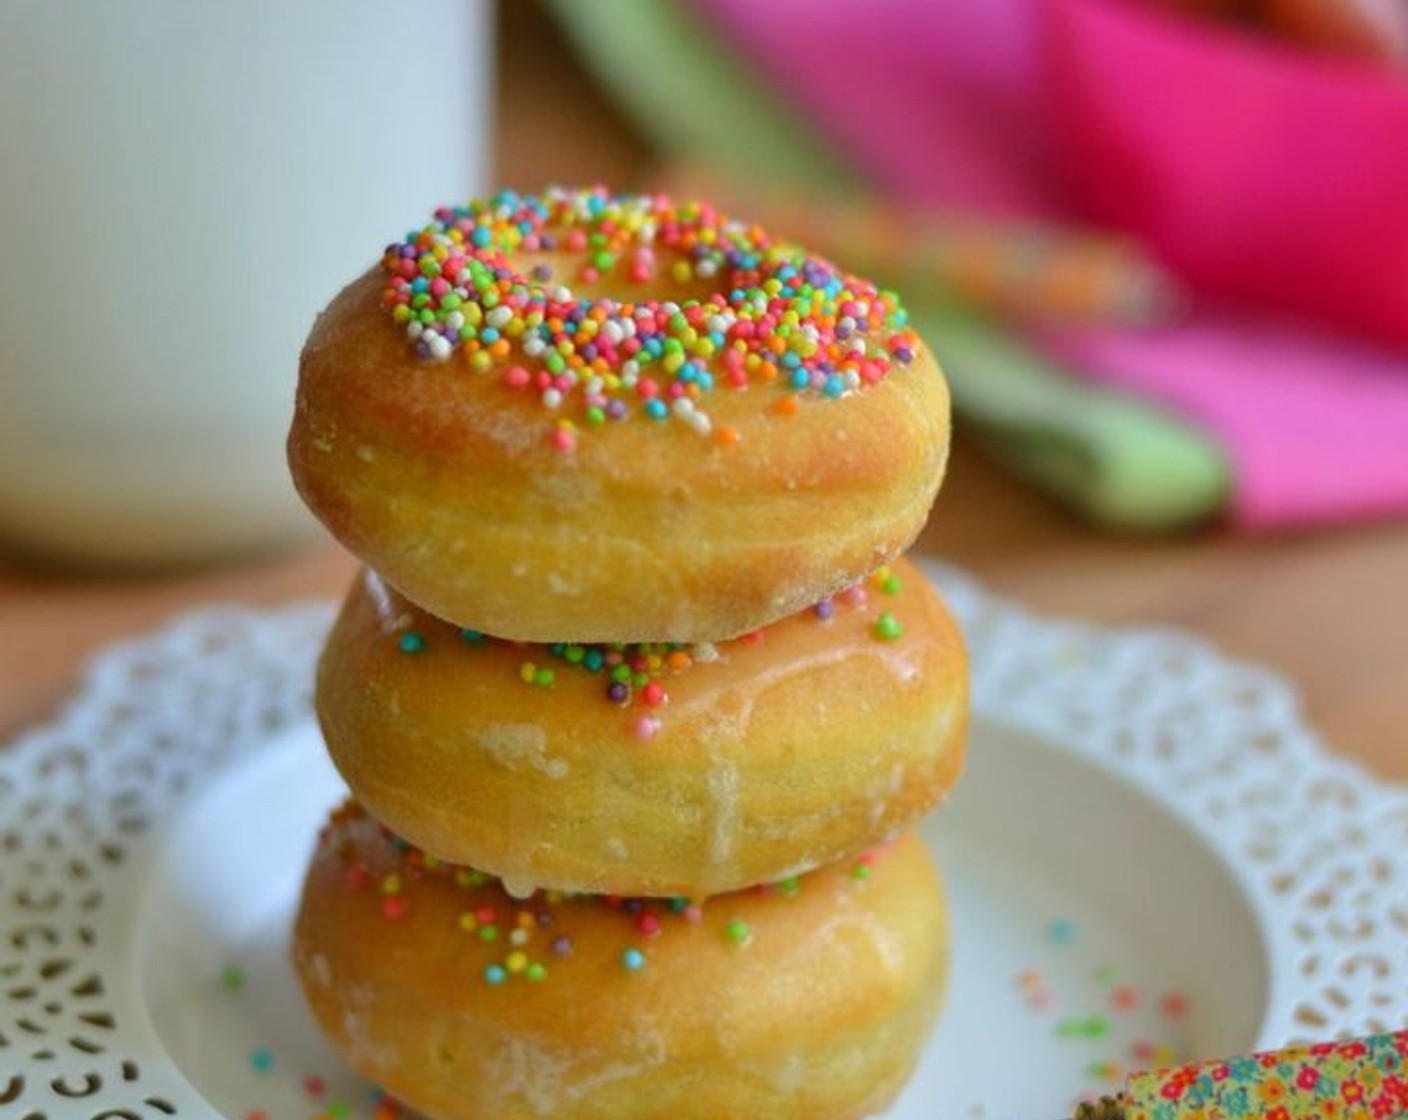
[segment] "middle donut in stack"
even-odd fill
[[[369,565],[349,593],[319,665],[315,702],[331,757],[370,816],[418,856],[408,875],[446,863],[495,877],[517,899],[539,892],[686,900],[821,875],[895,837],[939,802],[959,777],[967,718],[967,663],[957,626],[920,571],[900,557],[921,526],[941,480],[949,441],[945,383],[892,295],[705,207],[595,190],[497,198],[440,212],[332,302],[305,347],[289,451],[295,481],[313,511]],[[407,976],[406,999],[437,1000],[436,976],[450,971],[444,923],[417,926],[430,962],[348,933],[362,921],[330,888],[351,869],[399,858],[362,825],[348,833],[335,823],[311,872],[298,944],[300,973],[323,1023],[352,1059],[389,1084],[397,1079],[367,1038],[368,1008],[346,1004],[359,981]],[[912,913],[858,922],[844,944],[877,967],[851,1018],[877,1027],[900,1010],[918,1024],[938,999],[943,912],[921,846],[902,840]],[[885,1065],[853,1070],[852,1089],[795,1106],[809,1118],[851,1118],[892,1094],[922,1035],[908,1026]],[[497,1015],[495,1005],[449,993],[428,1013],[449,1032]],[[799,1027],[795,1043],[760,1033],[779,1075],[822,1054]],[[784,985],[799,1021],[819,1007],[824,984],[796,975]],[[836,952],[822,912],[854,905],[843,891],[808,920],[816,961]],[[703,1074],[682,1054],[664,1061],[667,1077],[691,1085]],[[785,902],[764,897],[752,923],[785,925]],[[450,881],[440,878],[422,905],[453,910]],[[699,1116],[735,1115],[722,1102],[699,1098]],[[743,1060],[720,1034],[720,1061]]]
[[[352,590],[330,637],[318,674],[317,707],[331,757],[359,799],[385,824],[437,857],[489,871],[523,894],[537,887],[627,895],[700,897],[782,879],[855,854],[929,812],[958,779],[966,719],[966,664],[956,624],[915,567],[902,560],[835,597],[739,639],[704,645],[634,643],[530,645],[503,641],[441,621],[416,607],[369,570]]]

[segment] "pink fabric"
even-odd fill
[[[756,63],[758,71],[864,167],[871,180],[907,201],[964,207],[992,213],[1045,212],[1052,206],[1042,130],[1030,111],[1038,96],[1036,7],[1028,0],[793,0],[695,0]]]
[[[1137,233],[1177,270],[1206,289],[1313,316],[1400,344],[1408,344],[1408,83],[1402,75],[1296,53],[1232,31],[1215,32],[1126,0],[1050,0],[1048,105],[1063,165],[1089,216]]]
[[[1303,121],[1275,110],[1282,97],[1297,105],[1320,92],[1305,86],[1307,66],[1278,67],[1263,47],[1222,46],[1201,63],[1158,36],[1146,39],[1129,0],[695,0],[758,64],[758,70],[869,170],[876,183],[905,199],[977,209],[1049,214],[1067,212],[1045,141],[1054,123],[1042,66],[1059,75],[1058,135],[1091,163],[1075,182],[1097,210],[1144,232],[1195,275],[1227,289],[1269,295],[1274,285],[1290,302],[1408,338],[1408,120],[1408,82],[1388,97],[1378,79],[1331,75],[1324,105]],[[1218,436],[1235,468],[1234,521],[1257,528],[1408,512],[1408,358],[1285,330],[1205,317],[1182,329],[1154,334],[1091,330],[1049,335],[1045,341],[1073,372],[1167,403]],[[1260,76],[1222,85],[1218,51],[1254,52]],[[1185,176],[1191,204],[1168,197],[1169,175]]]
[[[1067,330],[1048,332],[1043,339],[1052,355],[1093,379],[1160,400],[1203,423],[1225,445],[1237,484],[1230,516],[1245,527],[1262,528],[1388,515],[1408,509],[1408,358],[1361,345],[1333,341],[1289,328],[1206,315],[1185,326],[1162,331]]]

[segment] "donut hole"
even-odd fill
[[[726,299],[728,287],[723,276],[704,277],[693,274],[689,258],[682,254],[657,250],[653,267],[648,278],[633,273],[629,254],[620,254],[605,270],[595,267],[588,254],[552,252],[520,253],[514,255],[512,266],[534,285],[551,288],[560,285],[567,288],[577,299],[608,300],[624,303],[704,301],[716,295]],[[689,266],[692,273],[686,278],[680,277],[676,270],[679,263]]]

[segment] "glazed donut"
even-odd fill
[[[347,287],[318,319],[303,352],[288,450],[293,477],[306,503],[340,541],[412,600],[444,619],[508,639],[535,641],[716,641],[747,632],[835,593],[899,555],[921,528],[941,480],[948,447],[948,395],[942,377],[893,296],[703,206],[599,191],[509,195],[437,213],[432,223],[387,250],[382,263]]]
[[[753,634],[714,646],[528,646],[464,633],[418,609],[369,572],[354,585],[330,636],[317,673],[315,703],[330,755],[356,796],[384,823],[439,858],[488,870],[522,894],[538,887],[617,894],[701,896],[783,878],[853,854],[919,818],[935,806],[959,778],[967,716],[967,662],[957,624],[915,566],[900,561],[839,596]]]
[[[881,1110],[905,1083],[942,998],[948,954],[947,915],[928,853],[912,834],[854,864],[824,869],[787,885],[714,898],[696,907],[681,900],[637,901],[547,894],[516,902],[488,877],[432,861],[390,836],[355,806],[336,814],[320,840],[305,885],[294,937],[294,965],[316,1018],[347,1062],[402,1103],[437,1120],[657,1120],[739,1120],[849,1120]]]

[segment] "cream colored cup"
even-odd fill
[[[21,1],[0,6],[0,547],[94,563],[135,565],[187,562],[261,545],[312,528],[287,481],[282,446],[290,411],[300,345],[319,307],[436,206],[483,186],[490,12],[482,0],[124,0]]]

